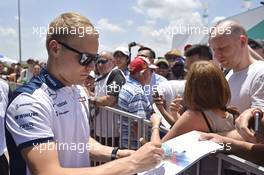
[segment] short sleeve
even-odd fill
[[[251,89],[251,98],[252,100],[251,107],[256,107],[261,109],[264,110],[264,82],[263,84],[264,80],[264,76],[263,74],[261,75],[253,81],[253,85]]]
[[[145,118],[149,118],[150,114],[151,114],[152,110],[150,103],[149,103],[147,98],[145,97],[144,99],[144,94],[141,94],[139,93],[135,95],[131,101],[128,106],[129,112],[135,115]]]
[[[45,99],[38,97],[38,98],[30,94],[22,93],[13,100],[9,106],[7,110],[6,119],[6,127],[8,131],[11,135],[16,145],[21,149],[27,147],[36,145],[53,139],[54,135],[51,128],[51,124],[52,124],[51,120],[53,113],[52,107],[49,103],[45,103]]]
[[[166,110],[170,110],[169,109],[170,104],[175,97],[174,91],[173,93],[170,83],[169,85],[169,82],[162,82],[162,83],[158,85],[157,92],[158,90],[159,95],[162,95],[164,100],[165,100],[165,104]]]

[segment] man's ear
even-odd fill
[[[248,40],[246,36],[244,35],[240,35],[240,40],[242,48],[243,47],[247,47],[248,45]]]
[[[55,40],[51,40],[48,45],[49,54],[51,54],[53,56],[57,56],[59,53],[60,48],[61,48],[57,41]]]

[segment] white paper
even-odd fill
[[[188,133],[187,133],[172,139],[165,142],[164,142],[162,147],[165,148],[165,153],[169,148],[172,153],[174,154],[169,158],[164,160],[157,166],[153,169],[142,173],[138,173],[138,175],[175,175],[180,173],[192,165],[197,161],[208,154],[222,148],[220,145],[211,141],[199,141],[200,136],[197,131],[193,131]]]

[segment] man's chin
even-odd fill
[[[80,79],[75,79],[75,81],[71,84],[76,85],[82,85],[87,77],[87,73],[86,75],[82,75],[78,78]]]
[[[83,82],[85,81],[82,81],[78,82],[74,82],[73,85],[83,85]]]

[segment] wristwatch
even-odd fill
[[[118,147],[114,147],[114,149],[112,151],[111,156],[111,160],[113,160],[117,159],[117,151],[120,149]]]

